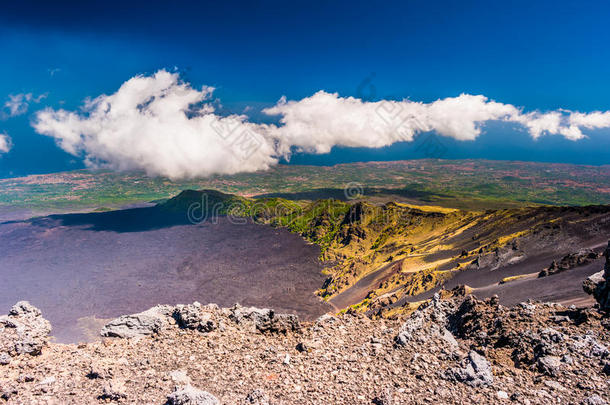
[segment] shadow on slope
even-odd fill
[[[271,193],[258,195],[253,198],[257,199],[262,198],[282,198],[290,200],[303,200],[336,199],[342,201],[349,201],[358,195],[350,195],[348,196],[345,189],[329,188],[320,188],[301,192]],[[416,199],[423,202],[433,202],[438,199],[451,198],[449,195],[425,191],[412,188],[395,189],[381,188],[362,188],[359,190],[347,190],[350,192],[359,193],[363,196],[369,197],[382,196],[399,196],[405,198]]]
[[[44,217],[39,217],[24,221],[37,226],[49,228],[58,226],[79,227],[94,231],[108,231],[121,233],[128,232],[138,232],[154,230],[175,226],[202,223],[206,220],[228,215],[232,208],[243,206],[245,199],[213,190],[185,190],[176,196],[151,207],[143,207],[101,212],[62,214],[51,215]],[[16,223],[20,221],[8,221],[0,224]]]

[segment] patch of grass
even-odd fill
[[[503,278],[499,283],[500,284],[505,284],[514,281],[524,278],[528,277],[527,273],[523,275],[519,275],[507,277]]]

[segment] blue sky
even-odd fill
[[[27,113],[0,120],[0,132],[12,137],[12,150],[0,156],[0,176],[50,172],[83,167],[82,158],[62,151],[52,138],[37,134],[31,126],[32,114],[43,107],[78,109],[84,98],[114,93],[122,83],[134,76],[177,67],[183,78],[194,86],[213,85],[226,110],[239,113],[248,105],[253,120],[273,121],[257,112],[276,103],[284,94],[290,101],[308,97],[321,89],[345,96],[414,100],[428,102],[465,93],[482,94],[493,100],[533,110],[569,109],[583,112],[610,110],[610,28],[610,4],[603,2],[542,1],[536,2],[439,1],[373,2],[217,2],[199,5],[151,1],[143,3],[83,2],[37,3],[28,1],[4,6],[0,18],[0,103],[17,94],[47,95],[37,103],[30,101]],[[535,160],[598,164],[610,163],[610,129],[584,131],[588,138],[574,142],[558,136],[547,136],[534,140],[513,126],[489,124],[475,141],[461,141],[440,137],[447,149],[443,157]],[[380,149],[335,147],[330,154],[293,156],[291,162],[321,164],[358,160],[401,159],[423,157],[411,143],[388,146]]]

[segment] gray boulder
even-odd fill
[[[203,308],[200,303],[196,302],[190,305],[177,305],[173,312],[173,316],[179,326],[185,329],[193,329],[202,332],[209,332],[217,328],[217,324],[212,318],[212,314],[203,310]]]
[[[127,398],[127,394],[124,383],[125,382],[117,380],[113,380],[108,382],[104,385],[102,389],[102,394],[98,397],[101,399],[113,401],[118,401]]]
[[[35,318],[41,316],[41,311],[37,308],[32,305],[27,301],[19,301],[11,308],[8,315],[14,317],[23,317],[30,316]]]
[[[171,318],[173,311],[173,307],[165,305],[159,305],[148,310],[137,314],[127,315],[122,316],[111,321],[102,328],[101,335],[107,337],[130,338],[141,337],[151,335],[159,332],[164,327],[170,324]]]
[[[584,405],[606,405],[607,403],[605,400],[598,395],[597,394],[593,394],[585,399],[581,402]]]
[[[269,405],[269,397],[265,392],[264,390],[260,389],[256,389],[252,391],[247,395],[245,400],[246,404],[259,405]]]
[[[586,293],[591,295],[595,293],[597,286],[604,282],[604,270],[600,270],[599,272],[593,274],[585,279],[583,283],[583,288]]]
[[[474,387],[490,386],[493,382],[493,378],[491,366],[487,359],[474,351],[471,351],[462,368],[454,368],[447,370],[445,376],[447,379],[462,382]]]
[[[51,329],[50,323],[42,317],[41,311],[26,301],[20,301],[11,308],[8,314],[0,317],[0,352],[5,352],[8,356],[23,355],[21,354],[39,355],[44,347],[48,344],[49,336]]]
[[[185,386],[185,387],[178,389],[167,397],[166,405],[217,405],[220,403],[216,397],[205,391],[197,389],[189,385]]]
[[[597,273],[587,279],[583,283],[583,288],[587,293],[592,294],[599,304],[599,308],[606,313],[610,313],[610,240],[606,249],[603,255],[605,256],[605,263],[602,277]]]
[[[552,376],[558,376],[560,369],[561,365],[561,361],[559,357],[553,356],[545,356],[538,359],[538,367],[539,371],[547,375]]]
[[[439,339],[451,349],[456,348],[458,344],[453,335],[447,328],[449,326],[448,317],[455,309],[451,302],[441,300],[438,292],[430,301],[423,304],[415,311],[410,316],[402,325],[394,339],[396,346],[405,346],[413,342],[418,343],[425,342],[432,338]]]

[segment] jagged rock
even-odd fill
[[[451,346],[457,346],[457,342],[451,333],[446,327],[448,324],[448,315],[452,313],[455,309],[454,304],[450,301],[441,300],[439,294],[435,294],[432,300],[421,305],[417,310],[413,312],[401,327],[395,339],[396,346],[404,346],[413,341],[425,341],[431,338],[439,338],[443,340]]]
[[[457,341],[453,335],[450,331],[443,327],[441,330],[441,338],[448,344],[450,348],[457,348],[459,345]]]
[[[404,320],[396,319],[373,320],[359,315],[342,315],[329,323],[304,323],[301,333],[293,335],[261,334],[254,324],[261,311],[269,324],[271,315],[263,310],[242,311],[239,325],[235,310],[201,306],[201,312],[210,314],[213,321],[227,329],[202,336],[198,333],[199,311],[196,304],[169,308],[166,312],[168,325],[159,334],[135,340],[113,339],[83,345],[52,345],[51,355],[12,361],[7,366],[0,366],[0,393],[5,393],[13,403],[39,403],[51,398],[60,403],[90,403],[99,395],[103,400],[127,403],[199,403],[187,386],[206,387],[209,392],[222,393],[222,403],[247,404],[266,399],[254,394],[263,387],[270,398],[285,403],[396,403],[507,402],[505,393],[516,403],[579,403],[596,392],[605,396],[608,378],[604,373],[604,365],[610,361],[610,337],[599,311],[577,309],[542,303],[526,303],[512,307],[503,307],[494,299],[481,300],[471,297],[442,298],[439,294]],[[537,372],[538,361],[544,365],[551,356],[560,359],[559,375],[551,380]],[[402,332],[410,332],[407,343],[397,351],[391,343]],[[554,323],[557,316],[569,317],[570,322]],[[299,342],[310,355],[294,350]],[[56,378],[55,383],[41,384],[49,376]],[[583,313],[588,314],[585,322],[578,321]],[[184,317],[175,315],[186,308]],[[180,329],[193,324],[193,330]]]
[[[177,305],[173,312],[173,317],[181,328],[197,330],[201,332],[209,332],[217,328],[216,322],[212,318],[212,314],[209,312],[204,312],[200,303],[196,302],[190,305]]]
[[[239,305],[235,305],[231,310],[230,317],[238,324],[250,323],[260,332],[286,333],[290,331],[298,331],[301,327],[297,316],[290,314],[277,314],[271,309],[266,308],[262,309],[253,307],[243,307]]]
[[[387,388],[386,388],[379,394],[373,398],[372,403],[375,405],[393,405],[394,401],[393,400],[391,389]]]
[[[141,337],[156,334],[162,329],[176,323],[180,328],[197,330],[201,332],[209,332],[219,328],[224,331],[224,324],[216,322],[215,317],[222,315],[227,316],[239,325],[249,325],[254,329],[261,332],[286,333],[290,331],[298,331],[300,327],[297,315],[288,314],[278,314],[271,309],[263,309],[252,307],[244,307],[237,305],[229,309],[221,310],[214,304],[204,306],[196,302],[189,305],[179,305],[175,307],[160,305],[143,312],[131,315],[125,315],[115,319],[105,325],[101,331],[101,336],[127,338]]]
[[[492,385],[493,381],[493,377],[490,363],[488,362],[486,358],[474,351],[471,351],[462,368],[454,368],[447,370],[445,377],[451,380],[454,380],[466,383],[468,385],[475,387]]]
[[[6,352],[2,352],[1,354],[0,352],[0,365],[6,365],[10,364],[11,360],[11,357]]]
[[[20,340],[16,341],[14,347],[15,351],[18,355],[22,354],[39,355],[42,351],[42,349],[46,343],[45,342],[27,335]]]
[[[604,273],[600,282],[598,272],[583,282],[583,289],[587,292],[593,295],[596,300],[599,304],[600,310],[607,313],[610,312],[610,240],[606,249],[603,255],[605,256],[605,260]]]
[[[0,352],[6,353],[9,356],[13,356],[26,354],[33,355],[39,355],[44,347],[48,344],[51,327],[50,323],[42,317],[41,311],[26,301],[20,301],[11,308],[8,314],[0,317]]]
[[[163,327],[168,325],[171,316],[174,310],[171,306],[159,305],[148,310],[137,314],[127,315],[122,316],[111,321],[104,326],[101,331],[101,335],[108,337],[129,338],[140,337],[158,333]]]
[[[553,356],[546,356],[538,358],[538,370],[547,375],[557,377],[560,371],[561,361],[559,357]]]
[[[328,314],[323,314],[325,315],[322,315],[315,321],[316,325],[322,326],[325,325],[330,325],[335,324],[339,322],[338,318],[332,315]]]
[[[470,269],[479,269],[488,267],[492,270],[495,270],[507,264],[513,264],[525,259],[525,255],[519,247],[515,240],[513,243],[508,245],[496,248],[492,252],[486,253],[480,250],[476,258],[465,268]]]
[[[32,305],[27,301],[20,301],[11,308],[9,312],[9,316],[16,317],[23,317],[28,316],[37,317],[41,316],[41,311],[37,308]]]
[[[593,394],[582,401],[582,405],[606,405],[607,403],[605,400],[598,395],[597,394]]]
[[[13,396],[18,394],[18,390],[12,387],[4,387],[0,386],[0,399],[2,399],[6,401],[9,401]]]
[[[597,253],[590,249],[582,249],[575,253],[571,253],[563,257],[559,262],[553,261],[550,266],[539,273],[538,277],[544,277],[559,273],[576,267],[591,263],[600,257]]]
[[[567,390],[561,384],[556,381],[550,380],[545,380],[544,383],[544,385],[554,390],[563,391]]]
[[[34,387],[34,392],[46,393],[50,391],[52,388],[51,386],[57,381],[56,377],[52,376],[45,378],[36,384],[35,389]]]
[[[572,337],[572,342],[569,346],[571,350],[576,351],[589,358],[605,358],[609,356],[610,352],[607,347],[600,343],[592,334],[587,334],[583,336],[576,335]]]
[[[592,295],[595,293],[596,289],[599,284],[603,283],[604,279],[604,270],[602,270],[598,272],[588,277],[587,277],[583,283],[583,288],[586,293]]]
[[[245,400],[246,404],[259,405],[269,405],[269,397],[265,392],[264,390],[260,389],[256,389],[252,391],[247,395]]]
[[[113,371],[112,367],[101,360],[96,361],[92,361],[91,365],[90,365],[88,374],[86,376],[91,379],[109,379],[113,377]]]
[[[166,405],[217,405],[220,403],[216,397],[205,391],[197,389],[189,385],[188,385],[180,389],[178,389],[167,397]]]
[[[122,399],[127,398],[126,388],[125,390],[124,382],[117,380],[113,380],[103,385],[102,394],[100,395],[100,399],[104,399],[112,401],[117,401]]]

